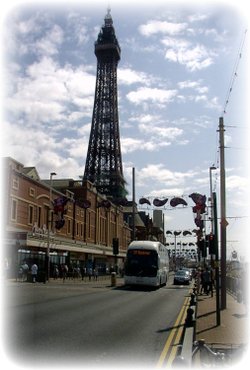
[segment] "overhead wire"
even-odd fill
[[[242,56],[242,52],[244,45],[246,37],[247,29],[246,29],[243,34],[239,49],[233,69],[232,75],[230,80],[229,87],[227,92],[223,110],[222,115],[222,117],[223,115],[228,112],[226,110],[229,103],[230,98],[233,88],[234,83],[237,76],[237,73],[240,61]]]
[[[233,87],[235,80],[238,75],[238,70],[241,58],[242,58],[242,53],[245,42],[247,31],[247,29],[245,29],[243,34],[237,54],[235,62],[233,67],[233,71],[231,76],[230,81],[225,100],[223,107],[222,117],[227,113],[227,109],[233,89]],[[220,153],[219,142],[219,134],[217,129],[216,142],[216,148],[215,160],[213,165],[217,168],[219,168]],[[215,175],[215,180],[213,186],[213,190],[215,193],[216,189],[218,180],[218,170]],[[226,127],[238,128],[238,126],[228,126]]]

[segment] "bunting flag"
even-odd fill
[[[193,200],[193,201],[196,205],[193,208],[193,212],[196,213],[196,216],[194,220],[195,224],[200,228],[201,231],[204,227],[204,223],[202,219],[202,214],[205,213],[206,203],[206,196],[198,193],[193,193],[188,196]]]
[[[177,236],[181,234],[181,231],[174,231],[174,235]]]
[[[112,201],[116,204],[116,205],[126,207],[130,205],[130,200],[129,202],[126,198],[122,197],[124,198],[119,198]]]
[[[57,215],[58,214],[64,212],[64,208],[67,203],[69,200],[68,198],[64,196],[61,196],[53,200],[54,213]]]
[[[98,202],[97,207],[100,208],[100,207],[109,208],[111,207],[111,202],[108,200],[103,200],[100,202]]]
[[[193,235],[192,234],[190,231],[186,230],[184,231],[183,232],[183,236],[189,235]]]
[[[140,198],[139,200],[139,204],[142,204],[140,205],[145,204],[151,205],[150,201],[146,198]]]
[[[53,200],[53,208],[54,212],[57,217],[57,219],[55,222],[55,228],[59,230],[60,229],[64,226],[65,222],[64,218],[64,214],[65,214],[67,210],[65,208],[66,205],[69,200],[70,199],[64,196],[61,196]]]
[[[195,204],[205,204],[206,200],[206,196],[204,195],[202,195],[198,193],[193,193],[188,196],[193,200]]]
[[[157,198],[156,197],[153,201],[153,205],[157,207],[161,207],[165,205],[167,203],[168,199],[169,198],[166,198],[162,200],[161,200]]]
[[[168,234],[172,235],[172,232],[170,231],[166,231],[167,236]]]
[[[187,206],[187,202],[182,198],[178,197],[175,197],[171,199],[170,204],[172,207],[176,207],[176,206],[181,204]]]
[[[198,204],[191,209],[193,209],[193,213],[201,214],[205,213],[205,211],[206,205],[204,204]]]
[[[197,227],[198,227],[202,230],[204,227],[204,223],[202,219],[198,217],[196,217],[194,221]]]
[[[65,222],[65,220],[63,219],[59,219],[61,220],[56,220],[55,223],[55,227],[58,231],[59,230],[64,226]]]
[[[83,200],[82,205],[84,209],[90,208],[91,204],[92,203],[88,200]]]

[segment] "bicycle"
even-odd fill
[[[227,356],[224,352],[216,351],[211,348],[207,345],[203,339],[193,342],[193,348],[189,356],[186,352],[186,357],[183,357],[183,351],[182,353],[183,346],[181,345],[177,346],[181,349],[180,355],[176,357],[172,364],[172,367],[195,367],[196,365],[200,367],[221,367],[229,365],[227,361]],[[198,356],[199,353],[199,358]]]
[[[200,362],[201,366],[212,367],[222,366],[226,366],[226,354],[223,352],[216,351],[212,349],[207,345],[203,339],[201,339],[194,342],[193,345],[194,348],[192,354],[192,362],[194,361],[197,354],[199,351],[200,355],[199,362]]]

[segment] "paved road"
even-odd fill
[[[7,286],[6,319],[7,346],[11,356],[18,362],[35,364],[38,360],[40,365],[59,365],[102,366],[106,364],[116,366],[124,365],[139,366],[155,366],[157,362],[188,292],[188,287],[173,286],[171,280],[168,285],[158,290],[138,289],[130,289],[121,285],[115,288],[109,287],[107,283],[96,283],[88,284],[84,283],[68,284],[57,283],[43,284],[11,283]]]

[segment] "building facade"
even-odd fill
[[[5,266],[8,270],[8,275],[15,276],[19,266],[24,260],[29,264],[34,262],[38,263],[40,270],[45,268],[46,255],[49,251],[50,261],[50,271],[52,275],[54,265],[66,264],[71,266],[98,268],[101,272],[114,267],[115,259],[112,246],[114,238],[119,240],[118,266],[122,267],[126,252],[131,236],[131,230],[124,220],[122,207],[114,205],[102,195],[98,193],[95,187],[89,181],[79,182],[69,179],[42,181],[35,167],[27,167],[12,158],[4,158],[4,174],[3,178],[4,186],[4,215],[3,219],[4,227],[4,248]],[[58,216],[55,211],[54,202],[61,197],[67,198],[63,220],[63,226],[59,229],[55,227]]]

